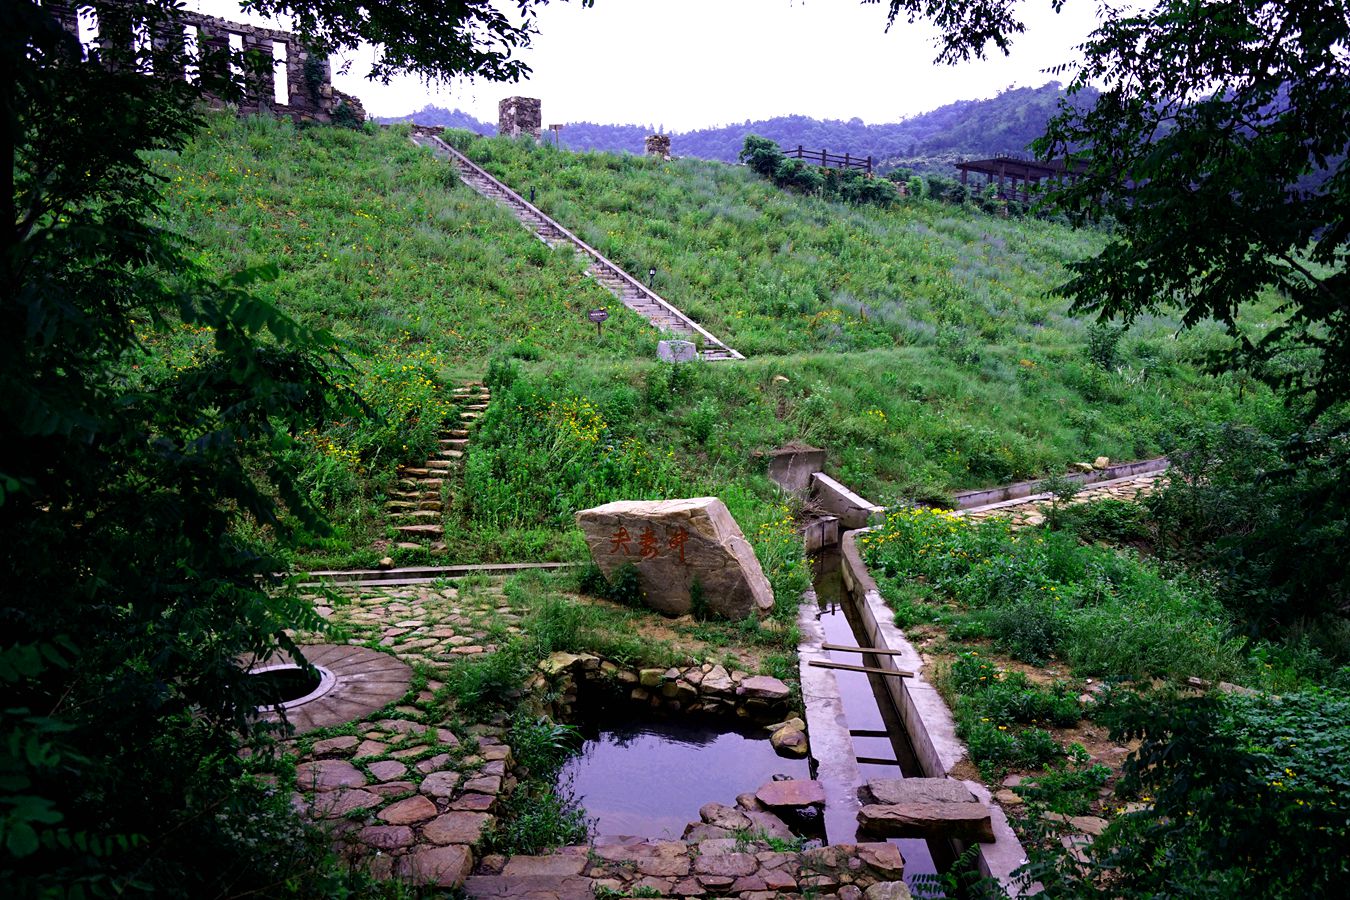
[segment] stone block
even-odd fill
[[[773,591],[753,550],[723,502],[713,497],[658,501],[620,501],[578,512],[577,523],[584,533],[593,558],[604,575],[611,579],[624,564],[635,565],[647,606],[673,617],[690,613],[692,606],[691,590],[697,581],[709,611],[736,622],[749,615],[766,616],[773,606]]]
[[[658,342],[657,354],[660,361],[674,363],[691,362],[699,359],[697,346],[692,342],[681,340],[663,340]]]

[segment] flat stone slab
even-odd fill
[[[460,887],[473,867],[473,857],[469,848],[461,845],[433,847],[421,847],[398,859],[397,870],[400,875],[416,882],[444,887]]]
[[[958,780],[945,778],[896,778],[892,779],[872,779],[859,789],[859,799],[865,804],[899,805],[913,803],[936,802],[978,802],[977,798]]]
[[[816,780],[790,779],[788,780],[767,782],[756,791],[755,798],[765,806],[772,808],[786,808],[793,809],[811,806],[823,806],[825,802],[824,786]]]
[[[484,813],[452,811],[434,819],[423,827],[423,837],[434,844],[459,844],[476,845],[481,841],[484,831],[495,822],[495,817]]]
[[[296,784],[300,789],[326,792],[346,787],[363,787],[367,780],[364,774],[347,760],[323,759],[300,764],[296,770]]]
[[[434,803],[421,794],[394,803],[379,812],[378,818],[388,823],[398,825],[414,824],[434,818],[437,814],[437,809]]]
[[[531,876],[545,876],[559,878],[580,875],[587,865],[586,856],[557,854],[542,856],[513,856],[501,874],[506,877]]]
[[[468,879],[464,885],[466,896],[480,900],[522,900],[595,900],[591,879],[579,876],[475,876]]]
[[[860,828],[870,833],[887,837],[936,837],[991,843],[995,841],[990,810],[981,803],[929,801],[899,805],[875,804],[864,805],[857,814]]]

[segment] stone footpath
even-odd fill
[[[958,510],[954,513],[975,521],[998,517],[1011,519],[1011,527],[1029,527],[1043,524],[1050,501],[1050,494],[1039,494],[968,510]],[[1151,493],[1159,480],[1165,476],[1166,472],[1151,472],[1106,482],[1102,482],[1083,488],[1066,506],[1109,499],[1134,501]]]
[[[444,515],[443,488],[451,470],[463,457],[468,445],[470,425],[485,412],[490,401],[490,391],[480,382],[467,382],[451,391],[460,407],[455,425],[442,430],[438,443],[440,448],[420,467],[400,466],[398,470],[398,488],[392,499],[386,502],[386,514],[401,540],[393,546],[403,549],[429,548],[432,557],[442,555],[446,549],[442,520]]]

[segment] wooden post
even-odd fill
[[[821,167],[828,167],[827,156],[827,152],[825,148],[822,148],[821,153]]]
[[[851,168],[850,161],[850,154],[846,151],[844,158],[844,168]]]
[[[804,152],[803,145],[798,145],[796,156],[796,158],[800,159],[804,158]]]
[[[866,171],[869,176],[871,176],[873,172],[873,162],[872,157],[868,155],[866,163]]]

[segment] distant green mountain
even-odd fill
[[[885,168],[905,165],[921,168],[941,168],[961,157],[1027,153],[1028,144],[1040,135],[1065,93],[1057,81],[1035,88],[1010,88],[992,99],[960,101],[897,123],[867,125],[860,119],[822,120],[801,116],[787,116],[672,134],[672,152],[679,155],[734,163],[748,133],[773,139],[781,145],[874,157]],[[644,138],[655,130],[650,126],[601,124],[582,122],[566,124],[561,133],[562,145],[569,149],[642,154]],[[391,121],[412,121],[428,125],[442,125],[492,135],[496,127],[457,110],[449,111],[429,106],[420,111]],[[1096,96],[1090,92],[1075,97],[1075,102],[1091,102]]]

